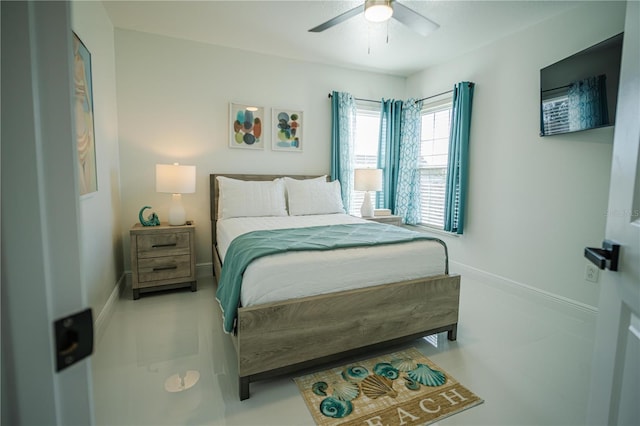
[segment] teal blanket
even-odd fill
[[[253,231],[239,236],[232,241],[226,254],[217,290],[216,297],[222,309],[224,321],[223,327],[225,332],[229,333],[233,330],[239,304],[242,281],[245,270],[252,261],[265,256],[292,251],[327,250],[346,248],[400,243],[418,240],[439,240],[420,233],[395,226],[377,223],[359,223],[286,229]]]

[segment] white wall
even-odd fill
[[[451,260],[506,279],[591,306],[597,306],[599,285],[584,281],[585,260],[582,253],[585,246],[599,246],[604,236],[612,150],[613,128],[543,138],[539,137],[539,73],[540,69],[622,31],[624,26],[624,3],[598,3],[594,2],[551,19],[445,64],[433,67],[410,77],[407,82],[407,94],[425,96],[448,90],[458,81],[467,80],[475,82],[470,142],[470,178],[465,233],[462,237],[444,237],[449,247]]]
[[[94,320],[101,312],[123,272],[123,253],[121,237],[120,202],[120,176],[114,40],[114,29],[101,2],[76,1],[72,2],[72,28],[85,45],[91,54],[96,155],[98,179],[98,192],[81,197],[80,204],[81,254],[82,281],[85,288],[89,304],[94,310]]]
[[[347,91],[360,98],[402,97],[406,79],[295,61],[238,50],[116,28],[115,35],[119,134],[122,193],[122,233],[128,250],[128,229],[137,222],[139,209],[146,205],[152,206],[162,220],[167,220],[170,195],[155,193],[155,164],[178,162],[197,166],[197,193],[182,195],[188,218],[196,222],[196,247],[198,264],[211,262],[209,199],[209,173],[261,173],[316,174],[329,173],[330,155],[330,102],[327,97],[331,90]],[[228,147],[229,101],[265,106],[265,133],[269,146],[262,151],[234,149]],[[304,111],[304,153],[279,152],[270,150],[271,107],[295,108]],[[125,251],[126,268],[129,269],[129,259]]]

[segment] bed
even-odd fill
[[[263,295],[244,296],[234,316],[233,328],[228,330],[237,354],[240,400],[248,399],[251,382],[303,369],[436,333],[446,332],[449,340],[456,340],[459,305],[460,275],[448,274],[448,261],[446,247],[442,241],[433,239],[433,244],[417,241],[396,244],[372,264],[403,262],[407,264],[420,264],[422,269],[407,272],[405,267],[395,268],[383,266],[373,276],[354,278],[351,283],[345,278],[351,274],[340,272],[341,280],[314,273],[306,273],[305,279],[293,280],[299,288],[322,288],[314,292],[301,294],[294,291],[295,296],[273,296],[274,289],[287,286],[284,276],[277,276],[278,262],[293,260],[294,253],[277,254],[260,258],[248,266],[242,279],[248,281],[274,281],[266,299]],[[299,227],[304,233],[307,219],[303,213],[294,219],[285,217],[294,210],[293,199],[289,198],[288,213],[275,212],[273,217],[256,217],[236,221],[221,217],[220,181],[270,182],[283,176],[264,175],[211,174],[210,179],[210,201],[213,263],[217,286],[221,276],[226,253],[231,241],[252,230],[277,223],[276,228]],[[407,245],[420,244],[433,251],[437,246],[443,255],[426,256],[421,262],[404,259]],[[330,214],[325,217],[312,218],[328,225],[363,222],[359,219]],[[327,261],[339,251],[341,257],[347,251],[360,252],[367,249],[366,258],[380,254],[370,255],[375,248],[354,247],[328,251],[317,257]],[[318,180],[318,176],[288,176],[287,179],[303,182]],[[315,265],[303,257],[299,264],[327,270],[326,264]],[[371,224],[366,226],[376,226],[394,228],[390,225]],[[243,282],[242,290],[250,286],[248,282]],[[382,277],[381,270],[391,271]],[[308,251],[297,256],[310,256]],[[332,284],[324,288],[324,282]]]

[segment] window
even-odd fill
[[[420,173],[421,225],[430,226],[440,229],[444,229],[444,214],[445,198],[452,105],[452,100],[449,95],[446,99],[441,99],[424,105],[421,114],[421,144],[419,164]],[[380,114],[379,105],[367,102],[357,102],[356,125],[354,148],[354,168],[376,168],[378,164],[378,157],[380,122]],[[351,199],[348,214],[359,215],[365,192],[354,190],[351,195]]]
[[[356,105],[357,110],[356,115],[356,124],[354,148],[354,168],[377,168],[380,124],[380,108],[378,104],[358,101]],[[352,191],[350,205],[348,210],[348,214],[359,215],[364,196],[364,191]]]
[[[547,135],[569,132],[569,101],[566,93],[542,101],[543,119],[543,124],[544,134]]]
[[[440,229],[444,229],[444,212],[450,130],[452,106],[452,101],[449,99],[433,102],[423,106],[421,126],[421,148],[419,165],[420,173],[420,183],[421,215],[420,224]]]

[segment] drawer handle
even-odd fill
[[[156,244],[152,245],[152,248],[172,247],[178,246],[177,245],[177,243],[168,243],[166,244]]]
[[[153,268],[153,271],[173,270],[179,268],[175,265],[172,266],[156,267]]]

